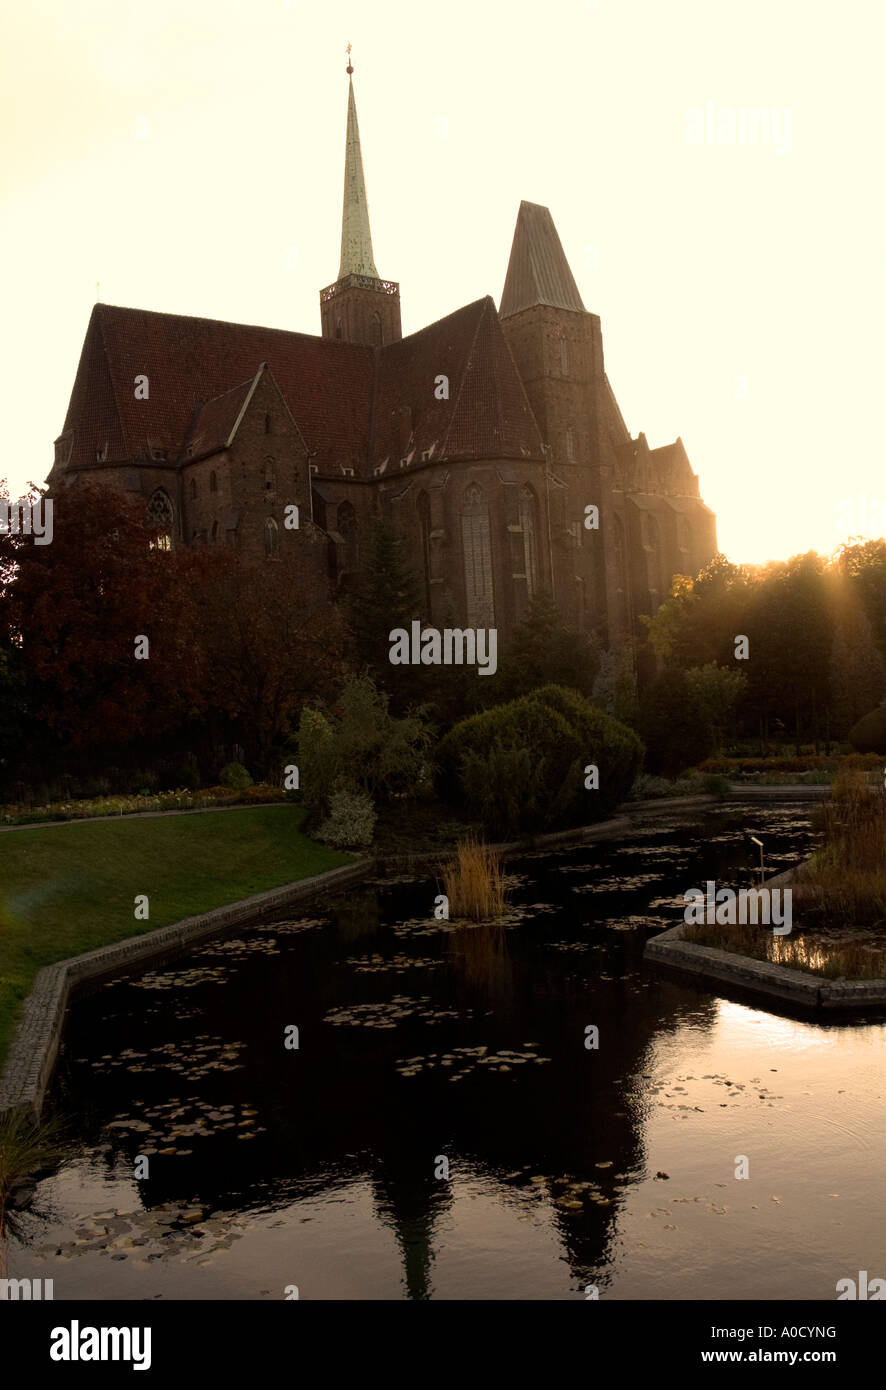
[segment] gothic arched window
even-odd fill
[[[265,523],[264,537],[265,539],[265,552],[267,558],[279,558],[280,545],[279,532],[276,521],[272,518],[268,518]]]
[[[337,530],[345,542],[344,553],[342,560],[342,572],[356,573],[358,566],[358,524],[355,509],[349,501],[345,501],[339,504],[337,511]]]
[[[148,523],[157,538],[151,543],[154,548],[165,550],[171,550],[174,531],[174,510],[173,505],[167,493],[162,489],[156,489],[151,496],[148,505]]]
[[[489,628],[495,625],[491,542],[488,509],[483,489],[473,482],[464,492],[462,504],[462,532],[467,624],[476,628]]]
[[[211,536],[212,541],[216,541],[218,537],[218,521],[216,520],[212,523]]]
[[[370,334],[371,344],[375,346],[381,346],[383,342],[383,334],[381,318],[377,311],[372,314],[370,329]]]
[[[431,529],[430,502],[426,491],[421,491],[418,496],[416,506],[418,516],[422,565],[422,571],[426,612],[429,618],[431,611],[431,598],[430,577],[431,573],[430,558],[430,537]]]
[[[217,475],[215,471],[210,472],[209,489],[210,493],[216,493],[218,489],[217,482]]]
[[[524,565],[527,596],[531,598],[538,585],[538,505],[535,493],[530,484],[525,484],[520,488],[519,501],[519,523],[522,534]]]

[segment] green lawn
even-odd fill
[[[15,1019],[39,968],[54,962],[353,861],[351,857],[315,843],[301,833],[304,810],[287,805],[141,819],[81,822],[0,833],[0,1065],[11,1040]],[[149,896],[150,920],[136,921],[134,899],[141,893]]]

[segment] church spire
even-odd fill
[[[358,123],[352,78],[353,68],[350,61],[351,43],[347,45],[349,86],[343,207],[341,256],[339,280],[351,274],[379,278],[373,259],[372,246]]]
[[[322,336],[378,348],[402,338],[398,283],[380,279],[374,263],[358,124],[352,79],[353,69],[350,60],[351,45],[347,44],[349,88],[342,230],[341,257],[338,280],[320,291]]]

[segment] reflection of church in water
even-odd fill
[[[681,440],[656,449],[628,432],[605,372],[600,319],[586,311],[547,207],[521,203],[501,303],[484,298],[403,339],[398,284],[379,277],[373,256],[353,84],[349,84],[341,258],[338,279],[320,292],[322,336],[96,304],[90,320],[64,428],[56,443],[51,489],[85,475],[143,497],[169,544],[233,545],[249,560],[287,563],[307,583],[337,587],[358,581],[369,527],[379,511],[390,517],[407,543],[412,566],[422,581],[424,617],[441,625],[448,614],[471,626],[509,628],[520,619],[535,588],[546,584],[567,617],[606,640],[632,629],[667,596],[673,573],[696,573],[716,552],[714,516],[705,505]],[[286,529],[284,508],[294,502],[299,510],[299,529]]]

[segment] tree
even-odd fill
[[[365,570],[357,591],[346,600],[345,615],[358,665],[366,664],[385,687],[390,690],[393,669],[401,676],[408,668],[391,668],[389,633],[396,628],[409,628],[412,621],[421,617],[420,589],[416,576],[406,562],[402,541],[390,519],[379,517],[370,531]]]
[[[494,698],[494,703],[517,698],[547,684],[563,685],[586,694],[591,692],[599,667],[599,657],[588,634],[565,621],[549,589],[542,585],[533,595],[525,618],[516,627],[502,654]]]
[[[710,727],[699,718],[685,673],[673,667],[665,667],[645,693],[641,705],[640,732],[646,747],[646,768],[652,773],[672,777],[704,760],[714,749],[714,736]]]
[[[18,539],[13,565],[0,565],[6,577],[2,603],[0,640],[19,650],[21,675],[27,684],[30,713],[60,742],[76,748],[99,744],[124,744],[147,726],[160,733],[179,719],[195,672],[192,657],[197,613],[183,571],[191,563],[186,557],[152,549],[142,503],[128,495],[83,480],[67,488],[54,500],[53,543],[41,546]],[[136,659],[137,638],[148,638],[147,659]]]
[[[747,678],[741,670],[721,667],[714,663],[708,663],[703,666],[690,668],[685,674],[690,698],[700,721],[710,729],[714,748],[721,746],[726,718],[737,702],[747,685]]]
[[[206,712],[220,722],[227,737],[243,744],[250,762],[269,776],[275,763],[273,750],[293,732],[306,701],[331,698],[346,671],[341,655],[344,639],[341,620],[324,593],[294,582],[292,575],[283,565],[267,562],[245,566],[230,549],[211,554],[195,589],[202,619],[197,639],[205,685],[200,695]]]

